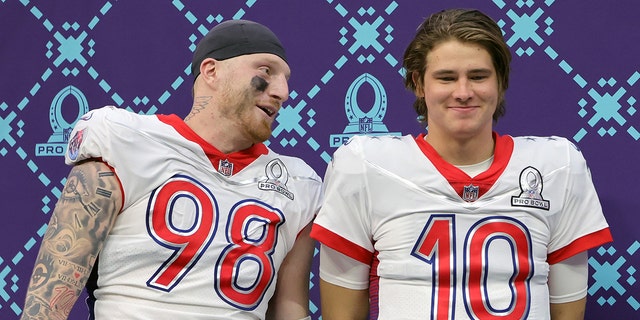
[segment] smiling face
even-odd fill
[[[493,116],[499,100],[499,88],[495,69],[490,54],[481,45],[455,40],[447,40],[438,44],[426,56],[426,69],[423,79],[418,79],[419,74],[414,72],[414,82],[419,85],[414,89],[417,97],[424,97],[427,108],[428,131],[431,138],[464,140],[480,135],[491,135],[493,122]]]
[[[220,62],[222,75],[221,73],[220,95],[216,102],[220,106],[219,113],[220,118],[230,122],[242,139],[255,143],[263,142],[271,136],[272,124],[283,102],[287,100],[289,94],[288,81],[290,74],[290,69],[286,62],[276,55],[259,53],[240,56]]]

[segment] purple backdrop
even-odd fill
[[[414,97],[402,87],[401,57],[404,49],[421,19],[435,11],[451,7],[476,7],[492,16],[501,26],[514,55],[506,116],[498,122],[497,131],[514,135],[560,135],[570,138],[584,151],[616,242],[591,251],[591,273],[587,319],[634,319],[640,306],[640,290],[636,284],[640,243],[637,231],[639,198],[637,162],[640,158],[640,122],[637,111],[640,94],[640,20],[636,17],[640,6],[636,1],[501,1],[336,0],[310,1],[260,0],[236,1],[55,1],[0,0],[0,160],[3,175],[0,181],[2,220],[0,227],[0,319],[18,319],[37,248],[69,169],[64,165],[62,156],[69,129],[83,111],[112,104],[138,112],[186,115],[191,105],[191,78],[188,71],[194,44],[210,27],[222,20],[244,18],[259,21],[273,28],[287,48],[293,73],[290,84],[291,96],[278,117],[270,147],[279,152],[303,157],[321,176],[332,153],[344,138],[357,133],[417,134],[421,131],[411,106]],[[366,114],[379,116],[370,131],[363,132],[350,124],[350,116],[356,120]],[[320,316],[317,286],[317,271],[313,270],[311,306],[314,320]],[[75,306],[71,319],[85,319],[87,312],[83,302]],[[345,103],[358,107],[347,113]]]

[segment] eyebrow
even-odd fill
[[[470,74],[489,74],[493,73],[493,70],[488,68],[475,68],[477,69],[472,69],[465,72],[465,73]],[[435,76],[442,76],[455,74],[459,73],[456,71],[447,69],[443,69],[441,70],[437,70],[432,73],[431,74]]]
[[[476,69],[472,69],[467,73],[492,73],[495,72],[491,69],[487,68],[478,68]]]

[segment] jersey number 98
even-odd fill
[[[150,287],[169,292],[176,286],[195,265],[210,245],[216,232],[219,217],[217,203],[211,192],[203,185],[189,177],[177,175],[155,190],[150,198],[147,216],[147,228],[150,235],[157,243],[175,252],[168,258],[146,283]],[[254,200],[244,200],[235,204],[229,212],[225,234],[228,244],[221,252],[214,253],[219,257],[215,269],[215,289],[220,298],[232,306],[245,310],[253,310],[259,305],[276,274],[272,256],[277,240],[278,229],[285,219],[281,211]],[[177,202],[182,198],[193,204],[193,223],[187,227],[174,225],[174,219],[178,214]],[[255,279],[247,279],[247,273],[241,273],[245,265],[254,270]],[[252,225],[261,227],[260,232],[250,234],[249,230]]]

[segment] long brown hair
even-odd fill
[[[488,51],[492,59],[493,65],[496,71],[499,91],[499,100],[493,118],[495,122],[506,113],[504,96],[508,87],[511,57],[509,48],[504,39],[500,28],[495,21],[485,14],[477,10],[457,9],[449,9],[434,14],[427,18],[418,28],[414,38],[405,50],[403,61],[403,66],[406,71],[404,81],[405,87],[415,93],[418,87],[421,87],[426,70],[426,56],[439,43],[449,40],[457,40],[463,42],[478,44]],[[413,107],[422,120],[427,121],[427,108],[424,98],[417,97]],[[420,83],[414,83],[413,74],[419,75],[415,79]]]

